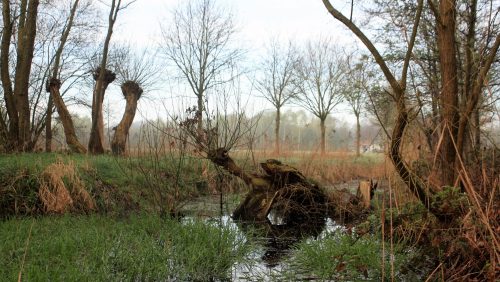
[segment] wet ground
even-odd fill
[[[309,222],[302,224],[284,225],[278,216],[270,214],[267,222],[260,222],[256,223],[236,221],[229,216],[243,198],[245,194],[228,194],[226,195],[214,195],[199,198],[184,205],[181,212],[187,216],[182,220],[189,220],[194,217],[203,218],[214,224],[221,224],[235,229],[245,240],[249,240],[254,246],[254,250],[249,255],[245,263],[234,265],[232,271],[232,281],[274,281],[279,278],[285,268],[289,267],[287,260],[292,254],[294,247],[303,240],[320,240],[335,232],[346,230],[345,227],[328,218],[315,222]],[[347,189],[354,194],[360,182],[356,180],[326,187],[326,193],[330,189]],[[301,280],[318,280],[314,277],[309,277],[305,273]]]
[[[255,281],[256,277],[262,279],[271,281],[280,276],[287,259],[291,254],[295,245],[303,240],[314,239],[320,239],[330,233],[343,229],[343,227],[337,224],[332,220],[328,218],[317,222],[309,222],[301,224],[291,225],[284,225],[278,216],[270,214],[267,222],[245,222],[233,220],[230,216],[231,212],[236,208],[243,195],[233,195],[222,196],[222,205],[220,195],[203,197],[183,205],[182,212],[187,215],[183,220],[190,220],[195,217],[206,218],[207,222],[215,224],[221,224],[232,227],[247,240],[250,240],[254,246],[254,250],[248,255],[248,260],[244,263],[233,266],[232,275],[232,281]],[[309,280],[315,280],[311,278]]]

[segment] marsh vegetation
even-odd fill
[[[128,11],[153,6],[155,1],[123,0],[5,0],[1,2],[0,83],[0,278],[8,280],[189,281],[266,280],[356,280],[496,281],[500,275],[500,211],[499,88],[500,8],[497,0],[320,1],[332,27],[340,26],[352,36],[344,41],[329,34],[303,39],[272,37],[264,48],[245,47],[239,37],[238,15],[216,0],[179,1],[160,22],[155,43],[142,42],[138,48],[116,39]],[[275,14],[279,15],[300,1],[287,1]]]

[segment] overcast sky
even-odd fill
[[[349,34],[327,11],[321,0],[215,0],[219,5],[234,13],[239,32],[238,36],[248,44],[255,48],[260,48],[270,37],[278,35],[283,38],[295,39],[300,41],[321,35],[329,35],[347,43]],[[171,11],[181,2],[191,0],[139,0],[133,4],[119,17],[117,30],[115,39],[129,41],[144,44],[159,41],[160,24],[168,23]]]
[[[308,40],[324,36],[331,36],[340,47],[350,48],[354,42],[353,38],[345,28],[328,13],[321,0],[215,0],[218,4],[234,14],[238,29],[237,40],[247,51],[247,57],[251,57],[250,64],[264,54],[264,46],[273,36],[285,41],[292,40],[300,44]],[[139,47],[148,46],[158,46],[161,42],[161,31],[160,24],[168,24],[172,10],[182,2],[191,0],[139,0],[120,13],[112,40],[114,42],[129,42]],[[113,105],[110,119],[118,121],[122,114],[120,104],[124,103],[119,89],[116,85],[107,96],[108,103]],[[155,99],[141,99],[139,106],[139,114],[135,120],[144,118],[147,113],[148,118],[156,112],[161,112],[163,108],[157,108],[161,103]],[[259,111],[265,109],[273,110],[272,105],[262,98],[252,98],[248,103],[248,109],[254,109],[256,103]],[[168,95],[172,96],[172,92],[179,92],[178,88],[174,89],[169,86],[149,94],[149,97],[166,97],[168,105]],[[350,116],[345,116],[346,110],[340,109],[340,118],[350,120]],[[252,93],[253,97],[258,93]]]

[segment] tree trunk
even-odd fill
[[[277,108],[276,116],[275,133],[275,152],[278,156],[280,153],[280,121],[281,117],[280,108]]]
[[[438,186],[454,186],[455,178],[455,172],[454,167],[456,155],[456,149],[454,143],[456,140],[459,120],[458,105],[458,89],[455,35],[456,30],[455,25],[455,0],[442,0],[439,7],[441,20],[438,24],[438,41],[442,81],[441,97],[440,97],[442,133],[441,140],[436,151],[438,155],[437,162],[437,177],[435,177]]]
[[[476,109],[473,114],[473,129],[472,127],[473,143],[475,148],[480,148],[481,144],[481,130],[480,117],[480,113],[479,109],[476,108]]]
[[[98,134],[100,138],[100,143],[101,143],[103,148],[105,148],[106,144],[106,140],[104,130],[104,123],[103,106],[105,90],[104,90],[100,96],[101,98],[99,106],[100,110],[100,112],[98,116],[98,128],[99,134]]]
[[[31,0],[27,5],[27,9],[24,13],[21,10],[21,16],[19,22],[16,71],[14,78],[14,93],[19,120],[18,150],[22,151],[26,150],[30,142],[31,131],[30,124],[29,86],[29,81],[31,70],[34,48],[39,0]]]
[[[324,219],[327,209],[326,200],[326,196],[318,186],[309,182],[300,172],[293,168],[283,164],[275,160],[269,160],[260,164],[265,174],[251,173],[247,173],[236,164],[228,155],[227,151],[223,148],[210,151],[207,155],[208,159],[215,164],[220,166],[233,175],[242,179],[251,189],[247,194],[245,198],[234,211],[232,217],[236,219],[254,221],[267,221],[267,216],[272,209],[276,209],[277,213],[281,215],[285,224],[290,223],[304,222],[313,220]]]
[[[360,155],[360,147],[361,135],[360,133],[361,129],[359,113],[357,114],[356,115],[356,156],[359,157]]]
[[[46,113],[45,124],[45,151],[48,152],[52,152],[52,137],[53,139],[52,132],[52,121],[53,105],[53,101],[52,96],[50,96],[48,102]]]
[[[137,107],[137,103],[143,91],[139,85],[135,82],[131,81],[128,81],[121,85],[122,92],[126,100],[126,106],[124,114],[121,121],[116,128],[115,131],[111,146],[113,154],[117,155],[121,155],[125,153],[125,147],[130,128],[134,119]]]
[[[46,91],[50,93],[62,124],[63,125],[66,142],[72,152],[85,154],[87,151],[84,146],[78,141],[70,113],[67,109],[61,96],[59,91],[61,86],[61,82],[57,79],[53,78],[48,81],[46,87]]]
[[[1,111],[0,109],[0,142],[4,145],[0,146],[0,151],[5,150],[5,145],[8,141],[8,132],[7,125],[4,118],[2,109]]]
[[[321,118],[320,121],[321,141],[320,139],[320,151],[322,156],[324,156],[326,152],[326,129],[325,122],[326,118]]]
[[[197,115],[198,119],[197,127],[198,133],[199,135],[203,134],[203,111],[204,107],[203,100],[203,91],[201,90],[197,90],[199,91],[197,95],[197,105],[198,107],[196,115]]]
[[[10,62],[9,61],[10,45],[13,32],[13,24],[10,15],[11,12],[9,0],[2,0],[2,17],[4,26],[2,30],[1,51],[0,71],[3,93],[9,124],[7,138],[7,143],[4,148],[8,151],[11,151],[15,149],[17,141],[19,129],[19,121],[15,98],[12,87],[9,66]]]
[[[94,91],[92,106],[92,126],[89,141],[88,149],[90,153],[95,154],[100,154],[104,153],[103,136],[103,118],[102,107],[104,99],[104,95],[108,85],[114,81],[116,77],[115,73],[109,70],[105,69],[104,74],[101,91],[99,91],[99,78],[101,74],[100,68],[97,68],[94,72],[94,78],[96,81],[96,85]]]
[[[120,10],[121,0],[112,0],[108,20],[108,29],[104,43],[101,62],[99,67],[94,72],[94,79],[96,82],[93,95],[92,114],[92,124],[88,147],[90,152],[94,154],[99,154],[104,153],[103,140],[103,124],[102,107],[105,91],[107,87],[116,77],[114,73],[106,69],[109,46],[113,30],[114,24],[116,21],[117,15]]]
[[[61,81],[58,79],[60,66],[61,56],[68,37],[73,24],[75,14],[78,6],[79,0],[75,0],[72,6],[68,22],[63,31],[54,59],[52,78],[47,80],[46,91],[50,92],[48,110],[47,109],[46,128],[46,150],[47,152],[51,151],[52,143],[52,116],[54,100],[55,100],[55,105],[62,123],[64,130],[66,141],[71,151],[78,153],[86,153],[86,150],[77,139],[71,116],[68,111],[60,94]]]
[[[460,154],[463,152],[464,142],[470,126],[470,119],[474,119],[474,111],[477,110],[479,104],[481,99],[481,94],[483,90],[485,83],[486,78],[491,66],[495,60],[498,50],[500,47],[500,34],[498,34],[492,47],[489,54],[482,64],[481,68],[479,70],[478,75],[473,84],[473,86],[470,94],[460,118],[458,131],[457,144],[457,150]]]

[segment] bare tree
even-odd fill
[[[226,71],[235,69],[231,66],[242,56],[242,51],[232,47],[232,39],[236,31],[232,14],[222,9],[216,5],[215,0],[197,0],[195,1],[186,1],[173,12],[170,26],[162,25],[163,45],[163,53],[173,63],[180,73],[181,77],[186,80],[191,90],[197,99],[197,111],[203,112],[207,90],[233,79],[233,75],[223,76]],[[198,129],[201,133],[203,123],[202,114],[198,120]]]
[[[439,50],[439,63],[441,72],[440,99],[439,116],[442,123],[440,141],[436,150],[438,163],[437,168],[432,171],[436,174],[437,190],[444,186],[455,186],[455,165],[457,159],[457,152],[461,154],[460,139],[464,138],[464,128],[471,119],[470,114],[477,104],[478,98],[482,92],[488,72],[496,56],[497,51],[500,45],[500,35],[493,36],[488,49],[483,52],[481,57],[477,76],[473,81],[472,91],[466,103],[466,111],[458,112],[458,106],[457,55],[455,45],[455,37],[457,30],[455,24],[456,1],[429,1],[426,7],[432,11],[438,32],[437,43]],[[345,16],[327,0],[322,0],[325,6],[332,16],[341,22],[355,34],[368,49],[382,71],[392,89],[391,93],[396,103],[397,116],[392,133],[390,155],[397,172],[415,195],[424,205],[440,219],[447,219],[445,215],[437,208],[430,205],[431,201],[429,193],[424,189],[424,184],[421,179],[414,174],[404,160],[400,150],[401,141],[409,121],[407,82],[409,69],[422,12],[424,8],[424,1],[420,0],[415,10],[412,31],[407,41],[407,46],[401,70],[401,76],[399,80],[388,66],[385,60],[372,42],[359,28],[356,24]]]
[[[107,69],[109,47],[114,25],[117,19],[118,12],[126,8],[135,1],[132,1],[122,6],[122,0],[112,0],[109,10],[108,23],[108,28],[102,51],[101,61],[98,68],[94,70],[94,79],[96,83],[94,88],[92,104],[92,127],[88,146],[90,153],[99,154],[104,152],[104,126],[102,110],[102,106],[103,104],[105,91],[109,84],[115,80],[116,74]]]
[[[70,10],[73,0],[66,0],[62,1],[41,1],[37,8],[38,14],[51,15],[36,18],[36,27],[30,68],[28,92],[29,131],[27,134],[23,150],[28,151],[36,147],[44,128],[46,128],[46,146],[51,147],[51,115],[53,111],[50,95],[45,95],[46,83],[52,74],[52,67],[54,63],[56,50],[59,46],[58,42],[67,24],[71,14]],[[65,69],[59,78],[63,80],[70,79],[69,85],[74,84],[79,67],[73,69],[73,65],[78,61],[78,55],[85,44],[92,40],[93,36],[85,32],[92,28],[96,18],[91,1],[87,0],[79,7],[76,20],[78,32],[68,38],[69,45],[68,52],[63,52],[60,61],[61,71],[63,64]],[[9,70],[11,78],[15,76],[19,32],[15,32],[12,36],[9,59],[5,61],[9,64],[4,69]],[[14,30],[18,30],[21,8],[28,9],[27,1],[11,1],[8,9],[12,11],[11,25]],[[11,119],[7,114],[1,122],[0,130],[5,131],[1,135],[5,137],[4,144],[14,145],[8,133],[12,121],[12,125],[19,121],[19,116]],[[5,97],[2,90],[2,100],[10,99],[9,94]],[[2,86],[9,87],[7,83],[2,82]],[[62,89],[63,96],[67,89]],[[11,146],[10,150],[17,149]],[[2,9],[8,7],[2,5]]]
[[[296,96],[296,87],[293,82],[295,68],[298,61],[297,51],[290,41],[286,47],[280,44],[277,39],[272,39],[268,48],[266,56],[259,67],[259,75],[256,80],[256,87],[263,97],[271,103],[276,110],[275,127],[275,153],[280,154],[280,132],[281,110],[283,106]]]
[[[326,150],[326,127],[325,122],[327,118],[333,110],[342,100],[342,81],[346,72],[344,59],[342,59],[339,51],[335,49],[331,42],[331,39],[321,39],[314,42],[310,41],[307,45],[305,51],[300,60],[300,62],[297,66],[297,102],[314,115],[320,119],[321,140],[320,143],[321,154],[324,155]]]
[[[8,140],[7,149],[20,151],[29,150],[31,146],[30,129],[29,82],[34,51],[34,46],[37,28],[37,21],[39,0],[24,0],[19,3],[19,7],[11,7],[11,1],[7,0],[2,0],[2,9],[3,29],[0,50],[0,74],[8,119]],[[11,50],[13,39],[15,42],[14,47],[16,51],[17,58],[15,64],[14,81],[11,80],[10,63]],[[14,35],[17,28],[17,36]]]
[[[346,83],[343,92],[343,97],[349,106],[356,119],[356,156],[360,157],[361,129],[360,118],[368,99],[369,84],[374,75],[369,68],[369,64],[368,57],[362,56],[358,59],[351,58],[354,56],[348,56],[347,67],[348,65],[347,79],[350,83]],[[352,62],[352,60],[357,60],[356,62]]]
[[[122,92],[126,101],[126,107],[122,118],[118,125],[114,128],[115,132],[111,144],[111,148],[114,155],[121,155],[125,153],[125,147],[130,128],[134,119],[137,108],[137,104],[143,93],[154,86],[158,81],[160,72],[158,64],[154,61],[156,54],[150,55],[146,49],[139,55],[133,54],[128,46],[122,49],[121,55],[117,62],[116,68],[121,87]]]
[[[53,101],[54,105],[55,105],[64,129],[66,141],[69,147],[73,152],[82,153],[86,153],[86,149],[78,140],[71,116],[62,98],[60,92],[61,82],[59,78],[59,74],[61,66],[61,59],[63,51],[73,25],[75,15],[79,4],[79,0],[75,0],[72,5],[70,15],[61,35],[60,42],[55,54],[54,63],[52,67],[52,77],[47,82],[46,89],[51,95],[49,102],[47,113],[52,113],[52,106],[50,101]],[[51,146],[50,142],[51,138],[51,118],[49,114],[47,116],[47,132],[46,137],[47,143],[46,150],[49,151]]]

